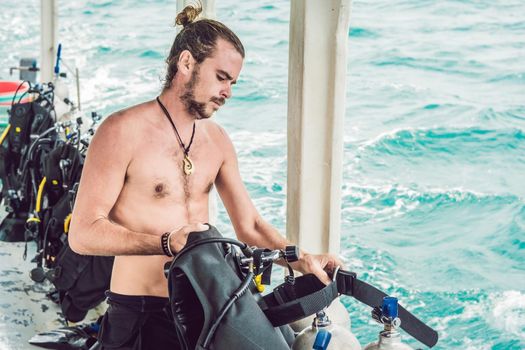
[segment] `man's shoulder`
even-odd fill
[[[228,135],[225,129],[220,125],[214,121],[209,119],[205,119],[207,120],[201,120],[200,122],[210,136],[216,140],[216,141],[223,142],[229,139]]]
[[[137,141],[143,138],[144,133],[148,132],[147,120],[151,114],[151,102],[145,102],[113,113],[106,117],[97,129],[90,145],[91,152],[98,152],[107,153],[108,150],[118,149],[120,152],[112,152],[113,156],[117,155],[124,157],[131,155],[135,151],[138,144]]]
[[[205,123],[207,132],[211,139],[215,144],[216,149],[221,151],[226,159],[227,158],[235,157],[235,152],[233,144],[227,132],[224,127],[215,122],[211,120],[207,119],[200,122]]]
[[[132,123],[142,123],[151,112],[152,108],[152,101],[147,101],[115,112],[111,114],[106,118],[104,122],[111,124]]]
[[[114,112],[105,118],[99,128],[99,130],[104,131],[104,133],[114,134],[123,133],[127,134],[128,136],[134,132],[134,130],[139,130],[147,123],[148,117],[151,113],[152,105],[151,101],[142,103]]]

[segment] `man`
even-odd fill
[[[163,273],[163,267],[170,257],[184,246],[189,232],[207,230],[205,223],[209,221],[208,200],[209,190],[215,185],[228,212],[239,240],[258,247],[281,248],[289,243],[273,228],[262,219],[253,205],[241,180],[233,144],[221,127],[209,119],[232,95],[232,87],[237,81],[244,58],[244,48],[236,35],[220,22],[209,20],[193,21],[201,10],[188,5],[177,17],[177,23],[184,27],[176,37],[167,60],[168,65],[165,86],[159,98],[116,113],[108,117],[98,129],[89,148],[72,217],[69,238],[72,249],[82,255],[116,255],[108,298],[110,306],[104,318],[100,338],[103,348],[150,349],[177,349],[177,340],[170,321],[161,310],[167,305],[167,281]],[[330,281],[324,269],[331,269],[342,263],[336,257],[329,255],[310,255],[302,252],[300,260],[293,265],[296,270],[315,273],[325,284]]]

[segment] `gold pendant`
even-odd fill
[[[186,175],[190,175],[192,174],[194,170],[194,166],[191,160],[188,155],[185,155],[183,161],[183,170]]]

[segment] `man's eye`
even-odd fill
[[[223,81],[227,79],[219,75],[217,75],[217,79],[220,81]]]

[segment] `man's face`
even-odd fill
[[[217,111],[232,95],[232,87],[236,82],[242,67],[243,58],[231,44],[222,39],[218,39],[213,55],[207,58],[200,64],[195,64],[190,80],[186,83],[184,92],[180,98],[186,107],[187,111],[197,119],[205,119],[211,117],[215,111]]]

